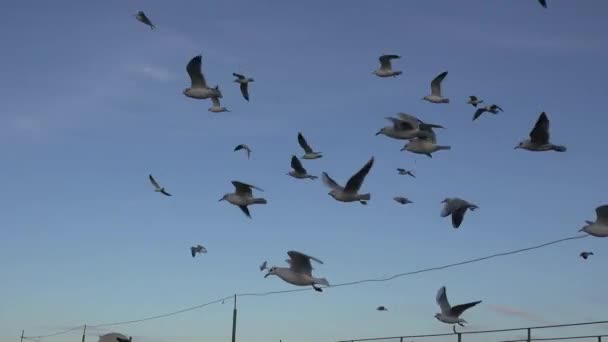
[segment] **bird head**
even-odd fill
[[[406,150],[410,143],[409,142],[405,144],[403,148],[402,147],[400,151],[402,151]]]
[[[514,147],[514,149],[519,149],[523,148],[523,145],[524,147],[526,141],[523,141],[519,142],[517,146]]]
[[[440,203],[447,203],[449,200],[450,199],[446,198]]]
[[[336,198],[336,194],[335,190],[332,190],[327,194],[333,197],[334,199]]]
[[[381,134],[385,134],[385,130],[386,130],[384,126],[383,128],[382,128],[375,134],[376,136]]]
[[[254,82],[256,81],[252,78],[250,78],[249,77],[248,82]]]
[[[440,313],[436,313],[434,317],[439,320],[441,315]]]
[[[266,278],[271,275],[276,275],[276,272],[277,268],[275,267],[271,267],[268,271],[266,275],[263,277]]]
[[[226,194],[224,195],[223,196],[223,197],[218,200],[221,201],[227,200],[227,199],[230,194]]]

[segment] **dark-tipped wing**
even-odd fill
[[[547,8],[546,0],[538,0],[542,7],[543,6],[545,8]]]
[[[597,207],[596,210],[596,214],[597,216],[596,221],[599,223],[606,225],[608,225],[608,205],[602,205],[604,206]]]
[[[474,121],[480,117],[486,110],[486,108],[480,108],[476,110],[473,117],[473,121]]]
[[[249,83],[241,83],[240,86],[240,90],[244,98],[248,101],[249,101],[248,84]]]
[[[374,162],[374,157],[372,157],[358,172],[349,179],[345,186],[344,191],[346,192],[350,192],[357,193],[360,188],[366,176],[369,172]]]
[[[160,185],[158,183],[150,173],[149,175],[149,179],[153,186],[158,189],[159,187],[160,189]]]
[[[322,180],[324,184],[333,190],[339,190],[339,191],[343,190],[341,186],[336,182],[325,172],[323,172],[322,175]]]
[[[233,76],[237,77],[240,81],[241,80],[245,79],[245,76],[240,74],[234,73],[233,72]]]
[[[381,69],[388,69],[390,70],[392,68],[391,64],[391,60],[400,58],[400,56],[396,55],[383,55],[379,57],[379,60],[381,65]]]
[[[448,73],[449,72],[445,71],[440,74],[433,79],[431,83],[431,89],[432,95],[439,96],[441,96],[441,83]]]
[[[168,196],[173,196],[165,190],[164,189],[160,191],[163,195]]]
[[[458,317],[466,310],[482,302],[483,301],[477,301],[473,302],[459,305],[456,306],[451,308],[450,313],[451,311],[452,316],[457,317]]]
[[[247,147],[243,144],[240,144],[236,146],[233,151],[238,151]]]
[[[470,100],[470,102],[475,102],[479,99],[475,96],[469,96]]]
[[[263,190],[252,185],[237,181],[232,181],[232,183],[235,188],[235,193],[239,194],[252,195],[252,189],[256,189],[260,191],[264,191]]]
[[[297,251],[288,251],[288,255],[291,261],[290,264],[290,268],[296,272],[311,275],[313,269],[310,260],[313,260],[323,265],[323,262],[316,258]]]
[[[306,153],[312,153],[313,151],[311,147],[308,144],[301,132],[299,132],[298,135],[298,142],[305,152]]]
[[[451,212],[452,222],[454,228],[457,229],[461,224],[463,221],[465,213],[466,215],[467,208],[466,206],[462,206],[455,209]]]
[[[402,168],[397,168],[397,171],[400,172],[406,172],[406,170]]]
[[[137,14],[137,18],[143,23],[151,27],[152,28],[154,28],[154,26],[151,21],[145,14],[143,11],[139,11]]]
[[[191,254],[193,258],[195,257],[196,253],[196,249],[195,247],[191,247]]]
[[[547,116],[545,112],[542,112],[539,117],[533,129],[530,133],[530,137],[532,142],[536,144],[547,144],[549,141],[549,121]]]
[[[447,296],[446,286],[442,286],[438,291],[436,295],[436,301],[439,306],[440,306],[441,312],[445,315],[449,314],[451,309]]]
[[[495,104],[494,103],[491,107],[495,110],[499,110],[499,111],[503,112],[503,109],[499,106]]]
[[[251,218],[251,216],[249,210],[247,206],[239,206],[239,207],[244,214],[248,217]]]
[[[306,174],[307,173],[305,168],[302,165],[299,159],[294,155],[292,155],[291,162],[291,167],[298,173],[302,174]]]
[[[207,86],[206,82],[201,69],[202,63],[202,56],[198,55],[191,59],[187,65],[186,69],[189,76],[191,80],[191,88],[206,88]]]

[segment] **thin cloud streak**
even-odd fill
[[[518,309],[505,306],[497,305],[489,305],[485,306],[495,312],[504,315],[514,317],[518,317],[527,320],[539,323],[546,324],[554,324],[554,322],[549,321],[539,316],[529,312]]]

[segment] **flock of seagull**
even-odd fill
[[[381,128],[375,135],[383,135],[392,139],[406,141],[401,151],[425,155],[432,159],[433,152],[450,150],[451,146],[438,144],[435,129],[443,129],[442,125],[427,123],[412,114],[399,113],[394,117],[386,117],[391,124]],[[323,287],[330,287],[328,279],[313,276],[311,261],[323,264],[320,259],[300,252],[292,250],[288,252],[287,267],[269,267],[266,261],[259,267],[261,271],[268,270],[264,278],[273,275],[292,285],[309,286],[321,293]],[[372,156],[362,167],[349,178],[343,186],[330,177],[329,173],[323,172],[321,176],[322,181],[330,190],[328,194],[339,202],[358,202],[366,206],[371,197],[370,193],[360,191],[366,177],[375,163]],[[202,72],[202,55],[197,55],[187,63],[186,69],[191,81],[190,87],[183,90],[185,96],[195,99],[211,99],[212,105],[209,111],[217,113],[229,111],[220,105],[222,93],[218,85],[209,87]],[[552,143],[549,129],[550,123],[547,113],[541,112],[528,137],[517,144],[514,148],[537,152],[551,151],[566,152],[567,147]],[[264,192],[259,187],[239,181],[231,181],[235,191],[226,194],[220,199],[238,207],[247,217],[251,218],[250,205],[267,204],[267,199],[254,197],[253,190]],[[445,285],[437,291],[436,301],[441,311],[434,316],[440,321],[449,324],[458,324],[462,326],[466,321],[460,317],[464,311],[482,302],[475,301],[455,306],[449,304]],[[291,170],[286,174],[294,178],[314,180],[319,177],[310,174],[303,166],[300,159],[311,160],[322,158],[322,152],[315,151],[299,131],[297,141],[305,153],[299,158],[295,155],[291,156]],[[443,199],[443,208],[440,213],[441,218],[451,216],[452,225],[455,229],[460,227],[467,211],[474,211],[480,207],[475,204],[457,197]],[[608,237],[608,204],[596,208],[596,221],[588,221],[580,231],[596,237]],[[449,73],[445,71],[437,75],[430,83],[431,93],[421,99],[434,104],[449,104],[451,100],[442,93],[442,82]],[[401,76],[402,71],[393,69],[393,62],[400,59],[399,55],[387,54],[379,57],[380,67],[371,73],[382,78]],[[472,120],[476,120],[486,113],[497,114],[504,110],[496,104],[480,107],[485,101],[472,94],[466,103],[472,105],[475,109]],[[240,74],[232,73],[245,100],[249,101],[249,91],[248,86],[254,79]],[[150,174],[149,179],[155,191],[167,196],[172,196]],[[155,26],[142,10],[134,16],[141,22],[155,30]],[[191,247],[192,257],[208,252],[205,247],[199,245]],[[233,151],[245,151],[249,159],[253,150],[247,145],[239,144]],[[406,197],[393,197],[394,201],[402,205],[414,203]],[[398,168],[397,173],[415,178],[414,171]],[[594,252],[582,252],[579,257],[586,259]],[[378,306],[377,311],[389,311],[385,306]],[[543,0],[538,1],[545,9],[548,4]]]

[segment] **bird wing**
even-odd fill
[[[550,125],[549,120],[545,112],[542,112],[539,117],[533,129],[530,133],[530,137],[532,142],[536,144],[547,144],[550,138],[549,129]]]
[[[143,23],[152,27],[154,26],[151,21],[145,14],[143,11],[139,11],[137,15],[142,23]]]
[[[470,102],[475,102],[479,99],[475,96],[469,96],[470,100]]]
[[[195,247],[191,247],[191,254],[194,259],[196,253],[196,249]]]
[[[434,131],[431,126],[424,125],[420,127],[420,130],[417,135],[417,138],[428,141],[434,144],[436,143],[436,135]]]
[[[241,83],[240,86],[240,90],[244,98],[248,101],[249,101],[248,84],[249,83]]]
[[[336,182],[325,172],[323,172],[322,175],[322,179],[324,184],[333,190],[336,190],[341,191],[344,189]]]
[[[406,172],[406,170],[402,168],[397,168],[397,171],[400,172]]]
[[[158,189],[160,188],[160,185],[158,183],[150,173],[149,175],[149,179],[153,186]]]
[[[443,315],[450,315],[451,308],[447,297],[446,288],[447,287],[443,286],[438,290],[436,297],[436,301],[439,306]]]
[[[161,193],[166,196],[173,196],[165,190],[163,190],[165,189],[161,190]]]
[[[395,130],[405,131],[409,131],[414,129],[418,125],[414,126],[413,126],[411,122],[405,121],[395,118],[389,117],[384,118],[392,123]]]
[[[407,126],[412,128],[410,129],[415,129],[419,128],[419,126],[423,122],[413,115],[401,112],[397,114],[398,118],[401,122],[403,122],[404,127]]]
[[[237,181],[232,181],[233,186],[234,184],[235,189],[235,193],[241,195],[247,195],[251,196],[252,194],[252,189],[256,189],[260,191],[264,191],[263,190],[252,185]]]
[[[431,83],[431,91],[432,95],[439,96],[441,96],[441,83],[448,73],[449,72],[445,71],[440,74],[433,79]]]
[[[472,302],[455,306],[451,308],[450,312],[452,317],[458,317],[466,310],[482,302],[480,301],[474,301],[476,302]]]
[[[221,107],[220,102],[218,97],[211,97],[211,99],[213,107]]]
[[[372,157],[360,170],[349,179],[345,186],[344,191],[346,192],[350,192],[354,193],[358,192],[366,176],[369,172],[374,162],[374,157]]]
[[[311,153],[313,152],[312,148],[308,144],[301,132],[299,132],[298,135],[298,142],[299,144],[303,149],[306,153]]]
[[[467,206],[460,206],[452,211],[451,215],[452,217],[452,223],[454,228],[457,229],[461,224],[464,218],[464,216],[467,210]]]
[[[245,76],[240,74],[234,73],[233,72],[233,76],[237,77],[240,81],[241,80],[245,79]]]
[[[391,60],[394,59],[398,59],[401,57],[397,55],[383,55],[379,57],[379,60],[381,65],[381,69],[390,70],[392,69]]]
[[[539,0],[539,2],[541,5],[542,6],[545,8],[547,8],[546,0]]]
[[[244,214],[248,217],[251,218],[251,216],[249,210],[247,206],[239,206],[239,207]]]
[[[501,111],[502,112],[504,112],[502,108],[499,106],[495,104],[493,104],[492,107]]]
[[[486,110],[487,112],[486,108],[480,108],[476,110],[473,117],[473,121],[480,117]]]
[[[606,225],[608,225],[608,205],[604,205],[597,208],[596,209],[596,213],[597,217],[596,221],[599,223]]]
[[[288,255],[291,261],[290,264],[290,268],[294,271],[298,273],[302,273],[310,275],[312,274],[312,266],[310,260],[313,260],[323,265],[323,262],[316,258],[297,251],[288,251]]]
[[[302,165],[299,159],[294,155],[292,155],[291,162],[291,167],[298,173],[302,174],[306,174],[307,173],[305,168]]]
[[[207,88],[207,85],[205,79],[201,70],[202,60],[202,56],[198,55],[191,59],[187,65],[186,69],[189,76],[191,80],[191,88]]]
[[[244,144],[240,144],[236,146],[233,151],[238,151],[242,149],[246,149],[246,145]]]

